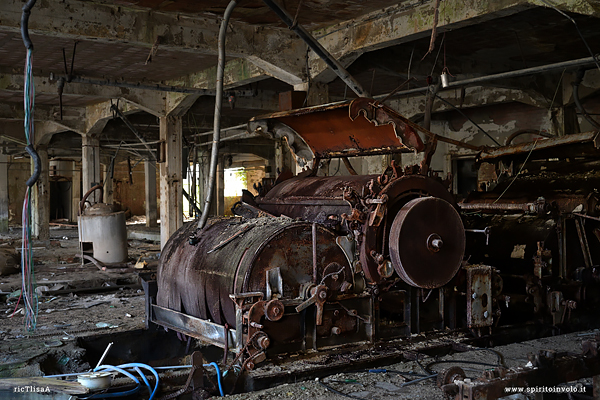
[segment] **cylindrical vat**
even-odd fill
[[[93,251],[93,257],[104,264],[121,263],[126,262],[128,258],[126,225],[124,212],[113,212],[109,205],[99,203],[85,210],[84,215],[78,216],[78,228],[80,245],[82,246],[84,251],[88,250],[91,244]]]
[[[162,251],[158,274],[158,305],[221,324],[228,323],[235,327],[235,305],[228,295],[251,292],[262,292],[266,299],[267,289],[267,271],[279,268],[283,292],[279,294],[281,299],[293,299],[301,297],[301,288],[313,282],[312,224],[281,218],[261,218],[250,220],[233,218],[217,220],[197,233],[198,242],[192,245],[189,239],[196,229],[196,223],[192,222],[181,228],[169,240]],[[341,282],[348,282],[347,288],[353,281],[353,275],[345,255],[335,242],[335,234],[317,224],[317,284],[331,272],[338,273]]]

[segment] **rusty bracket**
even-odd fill
[[[323,310],[323,306],[327,298],[327,286],[323,285],[316,286],[312,286],[309,290],[310,297],[295,308],[296,312],[300,312],[314,304],[317,309],[316,319],[316,323],[318,326],[322,325]]]
[[[491,227],[488,226],[483,229],[465,229],[465,232],[477,233],[481,233],[485,235],[486,237],[486,246],[489,245],[489,239],[491,232]]]
[[[245,317],[247,320],[247,338],[245,348],[250,357],[244,362],[244,368],[250,370],[254,368],[255,364],[263,361],[267,358],[264,352],[270,345],[270,339],[268,335],[261,330],[265,327],[261,323],[262,318],[265,317],[265,312],[269,310],[269,304],[270,304],[280,311],[283,308],[283,304],[279,305],[271,302],[275,301],[280,303],[277,299],[270,302],[266,302],[261,300],[253,304]]]
[[[229,295],[230,299],[235,303],[237,308],[243,311],[247,311],[257,302],[263,299],[263,292],[245,292],[247,293],[231,294]]]
[[[198,351],[192,352],[192,362],[193,368],[191,374],[192,378],[191,385],[194,390],[204,388],[204,377],[203,358],[202,353]]]
[[[365,204],[376,204],[375,210],[370,213],[369,222],[369,226],[379,226],[384,218],[386,211],[386,205],[388,197],[385,193],[376,199],[369,199],[365,200]]]
[[[191,355],[192,361],[192,367],[189,374],[186,382],[182,388],[175,392],[169,394],[161,398],[161,400],[168,400],[177,398],[182,395],[190,392],[193,390],[195,391],[200,389],[204,389],[204,376],[203,357],[201,352],[196,351]]]

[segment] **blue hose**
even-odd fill
[[[211,363],[202,365],[205,367],[212,366],[216,369],[216,373],[217,377],[219,391],[222,398],[224,395],[224,394],[221,381],[221,375],[220,370],[218,366],[215,362],[211,362]]]
[[[159,376],[155,369],[146,364],[138,363],[129,363],[120,365],[117,367],[109,365],[101,365],[95,368],[94,372],[102,370],[110,370],[119,372],[133,380],[137,384],[136,388],[125,392],[105,393],[93,395],[87,398],[89,399],[109,397],[118,397],[125,396],[136,393],[140,390],[141,384],[139,380],[131,373],[125,370],[127,368],[132,368],[139,374],[150,393],[149,400],[152,400],[158,388],[159,382]],[[216,371],[218,386],[220,394],[223,398],[224,394],[221,379],[221,373],[219,367],[215,362],[210,362],[212,363],[202,365],[205,367],[213,366]],[[138,368],[143,368],[149,371],[154,375],[156,381],[153,391],[146,377]]]
[[[117,397],[126,396],[137,393],[140,389],[140,383],[138,379],[133,375],[121,368],[113,366],[107,365],[102,365],[95,368],[94,371],[95,372],[99,370],[107,370],[105,369],[116,371],[125,375],[131,379],[136,383],[137,387],[128,391],[120,392],[108,393],[104,393],[93,395],[86,398],[89,399]]]
[[[138,363],[127,363],[129,364],[125,364],[118,366],[121,368],[135,368],[137,367],[146,369],[150,371],[154,376],[156,380],[155,386],[153,391],[152,391],[150,395],[149,400],[152,400],[158,388],[159,384],[159,378],[158,374],[155,369],[146,364]],[[142,375],[150,391],[150,385],[148,384],[144,374],[140,374]]]
[[[157,390],[159,383],[159,377],[157,372],[151,367],[145,364],[137,363],[132,363],[128,364],[122,364],[117,367],[109,365],[101,365],[95,368],[93,372],[109,370],[118,372],[132,379],[137,384],[136,388],[124,392],[104,393],[93,395],[87,398],[88,399],[118,397],[127,396],[135,393],[140,390],[141,384],[139,380],[131,373],[125,370],[125,368],[132,368],[140,375],[150,394],[149,400],[152,400]],[[146,377],[139,368],[143,368],[148,370],[155,376],[156,383],[153,391]]]
[[[134,369],[140,376],[143,380],[145,384],[148,389],[148,393],[152,393],[152,389],[145,375],[138,367],[134,367]]]

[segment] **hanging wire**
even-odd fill
[[[33,258],[31,242],[31,194],[33,185],[28,184],[27,187],[22,210],[22,246],[21,253],[22,283],[21,294],[11,318],[15,313],[22,298],[24,309],[24,326],[27,331],[34,331],[37,325],[38,305],[38,297],[35,286],[35,275],[33,265]],[[29,147],[34,143],[34,127],[33,120],[35,91],[34,91],[32,67],[33,55],[33,45],[27,49],[25,74],[24,103],[25,120],[24,124],[25,136]]]

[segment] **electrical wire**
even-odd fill
[[[127,371],[127,369],[132,369],[139,374],[144,384],[147,388],[149,392],[149,396],[148,400],[153,400],[159,385],[159,376],[155,369],[146,364],[138,363],[129,363],[117,366],[107,365],[101,365],[93,369],[94,373],[99,371],[104,372],[110,371],[117,372],[124,375],[134,381],[136,387],[127,391],[117,392],[106,392],[94,394],[90,396],[81,398],[88,399],[108,398],[129,396],[140,391],[142,384],[132,373]],[[140,368],[148,370],[154,376],[155,380],[154,388],[152,388],[147,378]]]
[[[215,362],[211,362],[211,363],[202,365],[205,367],[212,366],[215,368],[217,377],[218,387],[221,397],[225,396],[224,395],[224,392],[222,386],[221,378],[221,374],[220,370],[218,366]]]
[[[21,294],[11,318],[16,312],[22,298],[24,307],[24,326],[26,330],[30,332],[35,331],[37,323],[38,307],[38,296],[35,289],[35,279],[31,241],[31,205],[32,187],[39,175],[39,165],[36,164],[35,178],[32,182],[33,175],[28,181],[22,209],[22,237],[21,260],[22,283]],[[31,42],[27,49],[24,83],[24,111],[25,115],[24,128],[28,152],[39,161],[39,158],[33,149],[34,137],[34,104],[35,94],[33,82],[32,63],[33,65],[33,46]]]

